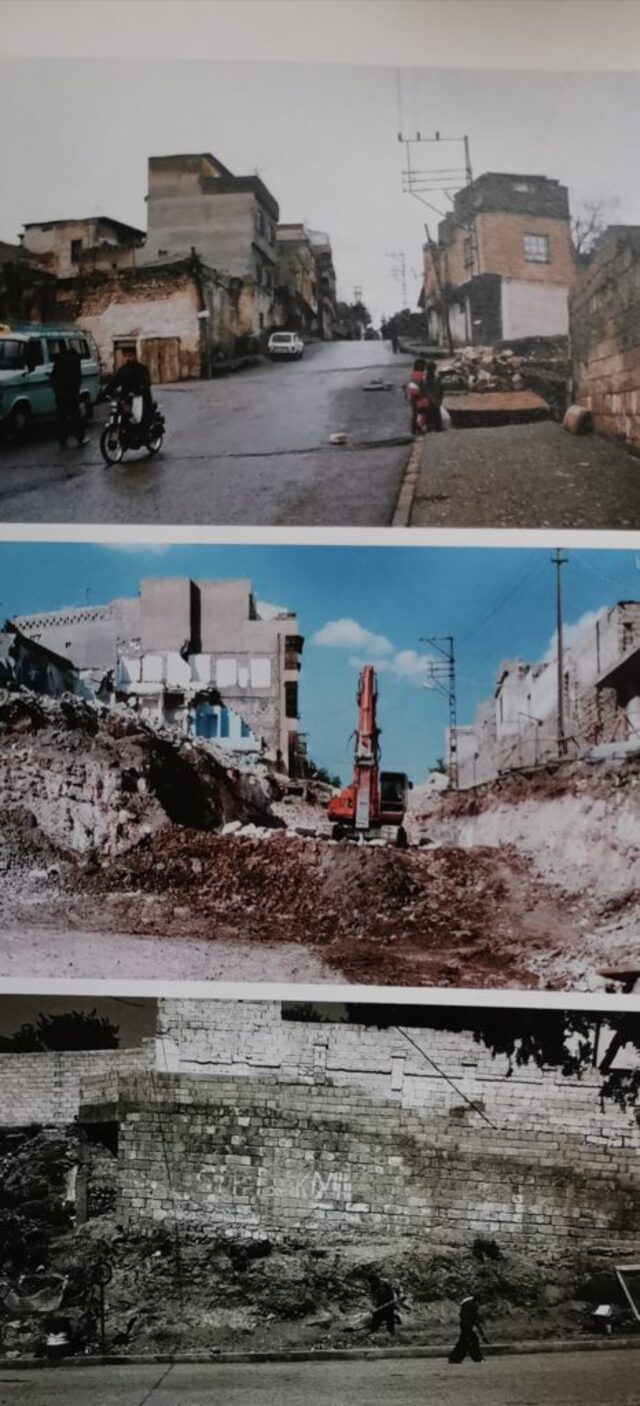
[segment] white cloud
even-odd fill
[[[373,633],[351,618],[346,617],[328,622],[312,636],[311,643],[321,646],[348,649],[355,649],[365,652],[371,657],[378,658],[393,653],[393,644],[384,636]]]
[[[416,686],[425,685],[428,681],[428,666],[431,661],[431,656],[418,653],[412,650],[402,650],[395,652],[390,659],[384,659],[376,661],[376,669],[378,673],[384,672],[392,674],[406,682]],[[355,668],[361,669],[368,661],[357,656],[351,656],[348,663]]]
[[[599,609],[586,612],[575,622],[571,624],[565,624],[563,628],[563,648],[567,649],[575,643],[583,633],[594,627],[596,622],[606,613],[606,606]],[[546,651],[543,657],[543,662],[551,663],[557,659],[557,631],[554,631]]]

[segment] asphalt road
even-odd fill
[[[637,1406],[640,1401],[640,1355],[634,1350],[612,1352],[511,1356],[451,1368],[446,1361],[418,1359],[284,1364],[197,1365],[66,1368],[62,1366],[27,1372],[12,1370],[9,1363],[0,1368],[0,1406],[84,1406],[90,1401],[93,1406],[202,1406],[217,1402],[224,1406],[319,1406],[423,1406],[433,1402],[440,1406]]]
[[[145,454],[128,455],[122,465],[105,469],[98,449],[100,423],[94,423],[88,447],[60,449],[50,428],[39,428],[25,445],[0,445],[0,521],[233,525],[389,525],[412,443],[397,444],[398,438],[408,438],[408,410],[401,391],[411,363],[383,342],[320,343],[308,347],[301,362],[262,365],[208,382],[187,382],[158,388],[157,395],[167,418],[167,437],[162,454],[152,461]],[[393,380],[393,390],[365,392],[362,387],[375,378]],[[331,447],[330,434],[343,431],[350,437],[347,446]]]

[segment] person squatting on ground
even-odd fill
[[[125,351],[123,363],[107,383],[103,394],[107,398],[120,394],[134,398],[142,397],[142,423],[150,418],[153,408],[150,377],[147,367],[137,359],[135,348],[131,347]]]
[[[89,442],[84,430],[80,398],[82,375],[81,359],[78,352],[69,347],[65,347],[54,356],[50,379],[55,399],[59,442],[61,447],[65,449],[70,433],[76,438],[79,447]]]
[[[411,378],[406,387],[406,394],[411,410],[411,434],[416,434],[442,431],[442,391],[434,363],[418,357],[414,362]]]
[[[380,1278],[376,1275],[372,1275],[370,1279],[370,1287],[374,1304],[371,1320],[371,1331],[375,1332],[384,1324],[391,1335],[395,1334],[396,1323],[400,1321],[394,1290],[388,1281]]]
[[[475,1296],[466,1296],[461,1303],[459,1311],[459,1337],[448,1358],[449,1363],[462,1363],[468,1355],[474,1362],[481,1362],[483,1358],[480,1345],[480,1337],[487,1342]]]

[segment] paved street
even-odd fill
[[[457,430],[427,437],[410,526],[547,528],[640,528],[640,461],[616,443],[593,435],[575,438],[552,421],[543,422],[498,428]]]
[[[128,456],[122,465],[105,469],[98,449],[99,425],[94,423],[88,448],[60,450],[51,429],[40,430],[26,445],[0,445],[0,520],[167,524],[176,523],[266,525],[389,525],[411,445],[393,442],[408,435],[408,411],[400,388],[408,376],[410,358],[394,355],[386,343],[365,341],[316,344],[307,348],[303,361],[255,367],[209,382],[182,383],[158,388],[158,396],[167,417],[168,434],[163,454],[153,461],[142,455]],[[394,390],[365,392],[362,387],[373,378],[393,380]],[[331,433],[346,431],[350,444],[340,448],[328,445]]]
[[[634,1350],[553,1354],[491,1358],[482,1363],[452,1367],[444,1360],[399,1359],[283,1364],[200,1365],[56,1368],[25,1372],[12,1370],[10,1364],[0,1368],[0,1406],[85,1406],[88,1401],[96,1406],[205,1406],[216,1400],[223,1406],[338,1406],[419,1406],[433,1402],[440,1406],[637,1406],[640,1401],[640,1355]]]

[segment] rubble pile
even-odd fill
[[[568,384],[570,372],[567,343],[564,338],[530,338],[522,341],[494,346],[468,346],[456,350],[452,356],[438,362],[438,372],[444,392],[507,392],[528,389],[534,391],[546,401],[558,418],[562,418],[568,405]]]
[[[352,980],[410,982],[425,970],[444,984],[457,981],[471,956],[479,985],[493,981],[499,968],[508,975],[511,963],[503,945],[518,929],[519,918],[512,910],[494,851],[472,853],[453,847],[403,851],[295,836],[289,833],[207,835],[201,832],[164,830],[117,857],[105,857],[82,875],[82,889],[94,898],[95,926],[106,923],[112,930],[210,938],[236,938],[257,943],[297,942],[321,948],[323,956]],[[74,911],[73,895],[68,895],[67,908]]]
[[[90,1289],[97,1263],[106,1259],[113,1271],[106,1295],[106,1347],[117,1354],[191,1352],[208,1356],[222,1351],[371,1346],[385,1341],[383,1333],[372,1334],[370,1276],[373,1271],[392,1283],[400,1302],[399,1343],[452,1344],[457,1334],[458,1303],[465,1293],[476,1292],[484,1306],[489,1335],[495,1340],[581,1334],[594,1293],[602,1293],[602,1265],[592,1251],[571,1264],[534,1259],[516,1246],[499,1247],[487,1240],[416,1245],[415,1238],[362,1238],[352,1245],[301,1234],[247,1241],[182,1226],[178,1236],[170,1226],[137,1230],[122,1227],[110,1211],[77,1226],[68,1219],[42,1249],[38,1283],[60,1291],[60,1311],[71,1327],[72,1351],[78,1355],[99,1351],[98,1305]],[[3,1357],[13,1359],[43,1352],[42,1315],[23,1313],[18,1316],[0,1307]],[[76,1154],[73,1131],[65,1135],[70,1157]],[[65,1133],[39,1133],[64,1145]]]
[[[231,820],[279,827],[284,823],[270,813],[270,800],[277,790],[262,770],[253,775],[224,765],[208,746],[167,729],[153,727],[132,716],[125,708],[103,708],[70,696],[55,700],[21,691],[0,693],[0,807],[6,821],[17,814],[30,817],[45,841],[68,853],[117,853],[170,823],[212,830]]]

